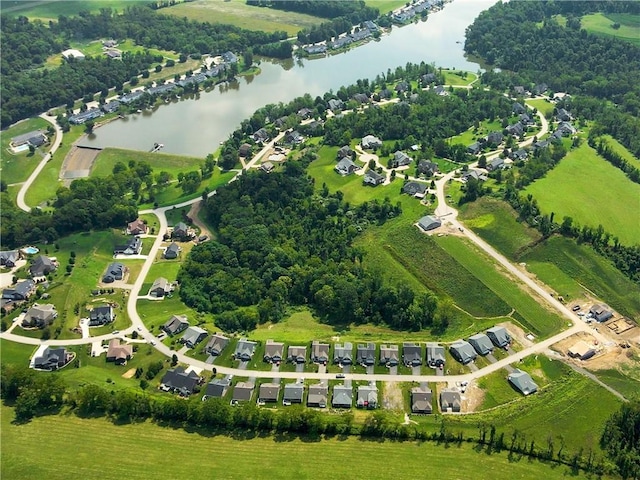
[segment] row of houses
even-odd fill
[[[392,13],[391,17],[395,22],[403,24],[411,21],[418,15],[435,7],[442,5],[443,1],[441,0],[418,0],[413,3],[406,6]]]

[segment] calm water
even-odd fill
[[[454,0],[441,11],[430,14],[428,20],[400,28],[395,27],[390,35],[386,35],[379,41],[375,41],[341,54],[315,60],[292,61],[284,65],[262,61],[260,74],[251,78],[242,78],[233,86],[219,86],[209,92],[201,92],[197,98],[186,98],[158,107],[155,111],[130,115],[126,119],[112,122],[96,130],[94,136],[84,141],[94,146],[122,148],[147,151],[156,142],[165,144],[163,152],[203,157],[217,148],[241,122],[259,108],[269,103],[287,102],[308,92],[314,97],[364,78],[371,78],[398,66],[424,61],[437,66],[476,71],[480,66],[464,58],[463,46],[465,29],[481,11],[494,4],[496,0]]]

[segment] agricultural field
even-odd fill
[[[173,6],[159,10],[158,13],[203,22],[231,24],[244,29],[269,32],[284,31],[290,36],[295,36],[299,30],[320,24],[324,19],[300,13],[247,5],[244,0],[231,0],[224,2],[212,2],[204,0],[195,0],[197,1],[178,3]]]
[[[41,0],[11,0],[7,1],[3,0],[2,5],[2,13],[17,16],[21,15],[33,19],[40,19],[44,21],[52,20],[57,21],[60,15],[71,16],[76,15],[81,11],[99,12],[101,8],[110,8],[121,12],[134,3],[138,3],[145,6],[148,2],[144,0],[93,0],[90,2],[80,2],[73,0],[39,1]]]
[[[178,478],[184,474],[184,466],[165,454],[168,444],[178,451],[197,452],[199,468],[208,472],[223,471],[225,478],[312,478],[319,471],[330,469],[334,474],[349,477],[357,470],[357,476],[375,477],[392,466],[398,475],[413,477],[426,468],[435,470],[444,478],[475,476],[480,459],[484,471],[494,479],[532,478],[563,479],[568,473],[568,467],[551,466],[535,460],[507,458],[507,452],[488,455],[475,452],[472,445],[464,443],[453,448],[428,442],[370,441],[354,437],[320,439],[291,436],[261,436],[248,432],[237,432],[231,437],[207,430],[164,427],[148,422],[118,425],[104,418],[83,419],[69,413],[36,418],[27,424],[12,424],[13,410],[3,405],[1,439],[3,446],[2,477],[16,480],[32,479],[36,472],[50,479],[87,478],[118,479],[123,477],[145,479],[152,477],[161,479]],[[39,439],[53,431],[65,449],[41,449]],[[141,468],[141,458],[146,466]]]
[[[524,193],[533,195],[544,214],[554,212],[559,222],[565,216],[569,216],[580,225],[588,225],[594,228],[600,225],[613,236],[617,236],[623,245],[637,244],[640,237],[640,222],[628,214],[630,201],[640,199],[640,185],[631,182],[624,173],[600,157],[586,142],[579,147],[570,151],[562,161],[543,178],[536,181],[527,187]]]
[[[640,15],[626,14],[608,14],[596,13],[594,14],[586,15],[581,18],[581,27],[591,33],[602,36],[609,37],[614,37],[619,40],[624,40],[640,46],[640,36],[638,33],[640,26]],[[612,28],[615,23],[619,24],[619,29]]]
[[[9,145],[12,138],[39,129],[46,131],[48,126],[50,126],[49,122],[39,117],[35,117],[23,121],[3,131],[0,141],[0,174],[3,181],[10,185],[26,181],[37,165],[42,159],[40,152],[45,153],[49,148],[47,144],[37,149],[35,153],[31,154],[29,150],[15,154],[10,150]],[[51,140],[53,136],[49,136]]]
[[[116,163],[121,162],[126,165],[131,161],[139,162],[143,161],[149,163],[157,174],[161,171],[169,172],[175,181],[179,172],[185,173],[194,170],[198,170],[203,159],[199,158],[170,154],[135,151],[115,148],[104,148],[96,158],[92,167],[90,176],[95,177],[103,177],[111,174]]]

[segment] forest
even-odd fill
[[[438,332],[446,329],[449,321],[447,309],[438,309],[436,296],[427,292],[415,292],[405,285],[392,285],[385,282],[382,275],[367,270],[363,252],[351,244],[356,236],[370,224],[380,224],[401,214],[400,206],[391,204],[387,198],[384,202],[367,202],[355,207],[344,202],[341,192],[330,194],[327,188],[315,195],[312,181],[305,173],[304,166],[296,162],[287,162],[284,172],[267,174],[255,172],[241,176],[239,180],[219,189],[216,195],[208,199],[205,208],[207,218],[218,234],[217,240],[196,246],[184,263],[178,275],[181,299],[196,310],[215,313],[217,325],[229,331],[254,329],[258,322],[276,322],[284,316],[288,306],[303,305],[310,307],[326,322],[336,325],[371,322],[402,330],[418,330],[429,327]]]
[[[365,2],[361,0],[343,0],[338,2],[334,1],[316,0],[311,1],[299,0],[289,0],[285,1],[279,0],[246,0],[247,5],[250,5],[297,12],[325,18],[348,17],[354,14],[361,15],[367,15],[368,19],[375,19],[379,13],[378,9],[366,6]]]
[[[1,66],[3,87],[1,124],[2,128],[29,116],[108,88],[122,89],[122,84],[146,70],[154,63],[164,61],[147,53],[123,53],[122,62],[100,57],[89,58],[81,62],[68,62],[55,69],[40,68],[47,57],[69,47],[69,41],[84,41],[105,38],[123,39],[130,38],[138,45],[178,52],[184,55],[199,55],[229,51],[244,52],[252,47],[261,54],[291,55],[291,45],[283,47],[275,43],[287,37],[284,32],[267,33],[240,29],[230,25],[202,23],[159,14],[145,6],[130,6],[121,15],[107,8],[96,14],[84,12],[74,17],[60,16],[57,22],[46,25],[39,21],[30,22],[26,17],[2,17],[0,32],[3,51]]]

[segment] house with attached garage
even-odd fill
[[[568,122],[572,120],[573,120],[573,116],[566,110],[563,108],[559,108],[557,111],[556,117],[557,117],[559,121]]]
[[[486,167],[488,171],[494,171],[498,169],[502,169],[504,167],[505,163],[504,159],[499,157],[496,158],[488,162],[487,163]]]
[[[139,218],[127,224],[126,233],[130,235],[141,235],[147,233],[147,225]]]
[[[40,356],[36,357],[33,362],[33,367],[38,370],[53,371],[63,367],[70,362],[74,355],[63,347],[54,348],[52,347],[46,347]]]
[[[475,142],[467,146],[467,153],[469,153],[475,155],[479,154],[482,148],[479,142]]]
[[[336,385],[333,390],[332,405],[333,408],[351,408],[353,403],[353,392],[352,387],[342,384],[340,385]]]
[[[473,179],[477,181],[484,181],[488,178],[484,175],[478,171],[476,170],[468,170],[468,171],[464,173],[461,177],[461,181],[466,183],[467,182],[471,179]]]
[[[361,168],[356,164],[349,158],[342,158],[337,164],[334,169],[338,173],[343,176],[351,175]]]
[[[290,132],[285,135],[284,139],[286,143],[295,144],[297,145],[303,143],[304,139],[303,135],[299,133],[300,132],[294,130]]]
[[[414,181],[406,182],[402,188],[402,193],[418,198],[422,198],[426,195],[427,189],[427,185],[419,182]]]
[[[274,403],[278,401],[279,394],[280,390],[280,383],[262,383],[259,388],[258,399],[258,403]]]
[[[613,317],[613,314],[606,305],[600,304],[596,304],[590,308],[589,312],[597,322],[604,322],[608,320]]]
[[[463,340],[458,340],[451,344],[449,349],[452,356],[458,361],[464,365],[469,363],[473,361],[477,356],[476,352],[470,343]]]
[[[342,111],[344,108],[344,103],[342,100],[338,99],[332,99],[328,101],[328,106],[331,111],[336,112]]]
[[[366,94],[362,93],[357,93],[352,96],[353,100],[361,104],[369,103],[370,99],[369,98]]]
[[[357,391],[356,405],[358,408],[375,409],[378,407],[378,390],[373,381],[371,385],[362,385],[358,386]]]
[[[508,347],[511,341],[511,338],[507,331],[504,327],[500,326],[496,326],[487,330],[486,333],[492,342],[496,347],[503,348]]]
[[[92,327],[95,326],[102,326],[111,323],[115,320],[116,316],[115,309],[110,305],[101,305],[93,308],[89,313],[89,317],[88,326]]]
[[[290,383],[285,384],[283,394],[283,405],[290,405],[295,403],[300,404],[302,403],[304,394],[304,383],[300,382]]]
[[[361,147],[364,149],[371,149],[380,148],[382,145],[382,141],[378,138],[372,135],[368,135],[364,137],[363,137],[361,141]]]
[[[33,262],[29,269],[30,275],[33,278],[37,278],[45,276],[50,273],[56,270],[58,265],[56,260],[43,255],[39,255]]]
[[[149,295],[153,297],[160,298],[164,297],[173,291],[173,286],[166,278],[160,277],[155,279],[149,291]]]
[[[424,386],[419,387],[415,387],[411,389],[411,405],[412,413],[417,414],[432,414],[432,391],[428,387]]]
[[[310,407],[326,408],[328,399],[328,387],[322,382],[317,384],[309,386],[309,390],[307,400],[307,406]]]
[[[425,232],[439,228],[442,224],[441,220],[434,216],[430,215],[427,215],[421,218],[420,218],[417,224],[420,229]]]
[[[314,363],[322,363],[326,364],[328,360],[329,356],[329,350],[330,346],[326,343],[322,343],[318,341],[313,341],[311,351],[311,361]]]
[[[371,366],[375,364],[375,357],[376,345],[370,342],[366,344],[358,344],[356,352],[356,362],[361,365],[365,366]]]
[[[228,389],[230,385],[230,380],[226,377],[224,378],[212,379],[207,385],[203,396],[203,400],[206,400],[208,398],[222,398],[226,394]]]
[[[348,158],[352,158],[355,156],[355,152],[352,150],[350,146],[346,145],[342,146],[337,152],[337,159]]]
[[[0,252],[0,265],[7,268],[11,268],[15,267],[16,263],[17,262],[22,259],[22,253],[18,250],[14,250],[10,251],[4,251]]]
[[[180,251],[180,247],[177,243],[173,242],[165,249],[164,255],[163,255],[165,259],[176,259],[179,255]]]
[[[527,109],[523,105],[518,102],[515,102],[512,107],[512,110],[514,114],[518,115],[527,113]]]
[[[459,391],[452,389],[446,389],[440,390],[440,410],[443,412],[461,412],[461,395]]]
[[[517,149],[519,150],[514,150],[509,154],[509,158],[511,158],[514,162],[517,161],[526,161],[528,158],[528,154],[526,150],[522,149]]]
[[[408,156],[405,152],[400,151],[396,151],[393,158],[390,159],[388,167],[391,168],[396,168],[404,166],[410,165],[412,161],[412,158]]]
[[[252,382],[238,382],[234,388],[231,403],[232,405],[236,405],[242,402],[249,402],[251,399],[256,385]]]
[[[519,137],[523,135],[525,130],[524,129],[522,123],[518,122],[515,123],[507,126],[505,130],[506,130],[508,134],[514,136]]]
[[[126,365],[127,361],[131,359],[133,355],[133,346],[131,345],[121,344],[119,339],[112,339],[109,343],[107,352],[106,357],[106,362],[113,362],[117,365]]]
[[[502,133],[498,131],[496,131],[489,133],[489,134],[486,138],[486,140],[488,144],[496,146],[503,142],[503,138],[504,138]]]
[[[238,155],[241,157],[246,157],[250,156],[252,150],[252,146],[248,143],[244,143],[239,147],[238,151]]]
[[[296,114],[300,119],[304,120],[308,119],[312,117],[315,111],[311,109],[306,107],[301,108],[303,109],[298,110]],[[280,117],[285,119],[286,122],[286,117]]]
[[[383,175],[378,173],[374,170],[368,169],[363,178],[363,184],[366,185],[376,186],[384,183],[386,177]]]
[[[587,360],[592,357],[596,354],[596,350],[585,342],[581,340],[569,348],[567,353],[570,357],[575,358],[582,360]]]
[[[436,163],[429,160],[421,160],[418,164],[417,173],[428,176],[432,176],[438,172],[439,168]]]
[[[40,146],[47,142],[48,139],[44,130],[36,130],[11,138],[9,146],[16,151],[22,151],[21,146],[24,150],[29,145],[36,147]]]
[[[185,315],[174,315],[162,326],[162,330],[166,332],[170,337],[177,334],[187,329],[190,325]]]
[[[385,366],[392,367],[399,365],[399,349],[397,345],[380,345],[380,364]]]
[[[410,86],[409,85],[406,81],[401,81],[396,84],[395,89],[396,92],[400,93],[408,91]]]
[[[254,353],[258,343],[249,340],[245,338],[241,338],[236,345],[236,348],[233,357],[234,359],[242,362],[246,362],[250,361]]]
[[[190,326],[186,329],[184,334],[179,341],[183,344],[189,348],[193,348],[199,343],[207,337],[208,332],[200,327],[196,326]]]
[[[167,392],[178,393],[180,396],[187,397],[195,391],[198,385],[202,380],[197,373],[192,370],[186,371],[184,367],[180,366],[168,371],[163,377],[161,381],[160,389]]]
[[[8,288],[3,290],[2,294],[2,298],[3,302],[19,302],[27,300],[36,290],[36,285],[34,281],[30,279],[26,279],[17,282],[13,288]]]
[[[215,356],[219,356],[229,342],[230,339],[219,333],[215,333],[211,338],[205,346],[204,351],[210,355]]]
[[[434,368],[438,368],[442,367],[445,363],[445,348],[437,343],[429,342],[426,346],[426,353],[427,363],[430,367]]]
[[[35,304],[27,310],[22,321],[22,326],[29,328],[44,328],[52,323],[58,315],[54,305],[50,304],[38,305],[40,304]]]
[[[287,361],[291,363],[302,364],[306,362],[306,346],[289,346],[288,348]]]
[[[171,234],[171,238],[176,239],[180,241],[188,241],[195,237],[195,233],[192,228],[188,227],[184,222],[180,222],[174,226]]]
[[[252,137],[255,142],[262,143],[268,142],[270,138],[270,136],[266,129],[262,128],[261,128],[255,132],[252,136]]]
[[[353,363],[353,346],[351,342],[346,342],[343,344],[335,344],[334,350],[333,364],[350,365]]]
[[[405,342],[403,345],[403,361],[406,366],[410,367],[422,365],[422,354],[420,345],[414,343]]]
[[[517,390],[521,393],[526,396],[533,393],[537,391],[538,387],[527,372],[522,371],[516,368],[513,372],[508,375],[508,380],[511,385]]]
[[[143,245],[141,237],[135,237],[128,240],[126,244],[118,245],[114,248],[114,255],[120,255],[118,254],[127,255],[140,255]]]
[[[284,352],[284,343],[271,340],[267,340],[265,346],[265,352],[263,360],[268,363],[279,363],[282,361]]]
[[[484,356],[492,353],[494,346],[492,342],[488,336],[484,333],[480,333],[469,337],[468,342],[474,349],[478,354]]]

